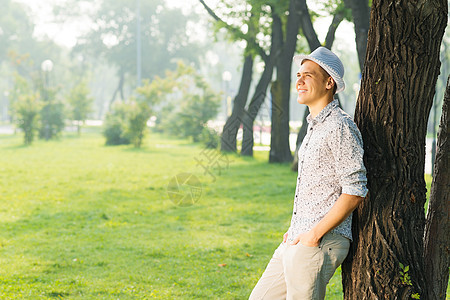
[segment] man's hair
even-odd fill
[[[333,95],[335,95],[336,94],[337,86],[336,82],[332,76],[324,69],[320,66],[320,69],[325,78],[327,78],[327,80],[330,76],[333,80]]]

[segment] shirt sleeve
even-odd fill
[[[350,119],[345,119],[344,121],[340,122],[328,140],[329,146],[333,155],[335,164],[335,169],[339,183],[342,189],[342,193],[363,197],[367,196],[367,186],[366,169],[363,162],[363,143],[361,134],[355,123]]]

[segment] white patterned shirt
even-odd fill
[[[329,211],[342,193],[364,197],[367,193],[366,182],[366,170],[363,163],[363,144],[360,132],[356,125],[348,114],[338,107],[338,101],[334,100],[325,107],[313,120],[310,114],[307,119],[308,123],[308,130],[299,150],[298,155],[298,174],[291,225],[288,231],[288,240],[292,241],[297,236],[312,229]],[[352,215],[330,232],[343,235],[351,240],[352,236],[351,229]]]

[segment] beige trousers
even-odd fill
[[[325,299],[326,286],[337,268],[344,260],[349,252],[350,240],[338,234],[328,233],[322,239],[318,247],[311,247],[305,246],[300,243],[296,245],[289,245],[289,242],[281,244],[275,251],[267,267],[250,295],[250,300],[259,300],[263,299],[267,300],[284,299],[294,300]]]

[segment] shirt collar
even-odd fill
[[[307,116],[307,120],[308,124],[312,125],[316,125],[318,123],[322,123],[326,118],[332,111],[336,107],[338,106],[338,101],[339,100],[335,99],[322,109],[320,113],[314,118],[311,117],[311,113]]]

